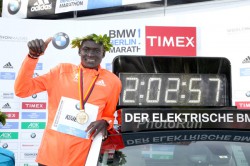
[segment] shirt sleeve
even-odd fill
[[[122,85],[121,86],[121,82],[118,78],[113,85],[112,92],[113,93],[110,93],[107,103],[102,115],[102,119],[106,120],[109,124],[108,128],[106,129],[111,130],[109,129],[113,128],[114,120],[114,114],[116,110],[116,108],[120,94]]]
[[[14,89],[16,96],[24,98],[43,91],[47,90],[49,87],[49,81],[48,81],[52,76],[53,70],[52,70],[46,74],[36,77],[33,78],[34,72],[35,69],[39,58],[37,59],[33,59],[27,56],[26,57],[23,62],[19,71],[16,79],[14,85]]]

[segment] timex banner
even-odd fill
[[[146,26],[146,55],[150,55],[179,56],[196,56],[196,27],[170,27],[150,26]]]
[[[134,131],[141,131],[164,130],[177,130],[184,129],[189,130],[212,129],[222,130],[223,129],[236,129],[243,130],[250,129],[250,110],[241,111],[234,109],[216,109],[208,108],[210,109],[202,108],[182,108],[184,109],[176,108],[126,108],[122,110],[122,132]]]

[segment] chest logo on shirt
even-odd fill
[[[78,73],[74,73],[73,76],[73,81],[79,82],[78,81]]]
[[[100,80],[96,82],[96,85],[104,86],[105,88],[106,85],[104,81],[105,80]]]

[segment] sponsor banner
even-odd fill
[[[250,56],[247,56],[242,62],[242,64],[250,64]]]
[[[13,119],[19,119],[19,112],[6,112],[4,113],[8,116],[8,120]]]
[[[134,28],[132,29],[111,29],[108,34],[111,39],[111,42],[113,46],[109,52],[111,53],[122,54],[122,55],[127,54],[137,54],[142,50],[141,41],[142,40],[141,36],[142,36],[141,32],[141,28]]]
[[[18,161],[19,159],[19,157],[17,151],[14,151],[15,160]]]
[[[215,129],[219,130],[226,129],[244,129],[242,130],[250,129],[250,110],[241,111],[234,108],[230,109],[211,109],[213,108],[208,109],[202,108],[185,109],[177,108],[179,109],[163,108],[123,108],[122,111],[122,123],[121,132],[136,131],[142,131],[165,130],[169,130],[184,129],[188,130],[195,129],[199,130],[200,129]]]
[[[22,112],[22,113],[21,116],[22,114],[22,119],[46,119],[46,112]]]
[[[33,159],[31,160],[35,160],[37,155],[37,153],[35,149],[34,151],[30,151],[22,152],[20,154],[20,160],[27,160],[28,159],[29,160]]]
[[[0,132],[0,140],[5,139],[10,139],[10,140],[14,139],[18,139],[18,132]]]
[[[43,63],[37,63],[35,70],[43,70]]]
[[[68,12],[71,11],[86,10],[102,8],[106,8],[125,5],[129,5],[143,3],[159,1],[162,1],[160,0],[3,0],[3,4],[2,15],[4,17],[13,17],[22,18],[37,17],[43,15],[52,15],[58,13]]]
[[[5,141],[2,141],[0,144],[1,147],[6,149],[13,150],[18,150],[18,143],[16,142],[11,142],[7,141],[9,142]]]
[[[104,8],[108,7],[121,6],[122,4],[122,0],[88,0],[87,10],[88,8],[88,10],[91,9]]]
[[[37,129],[41,129],[39,130],[44,129],[45,129],[46,123],[47,122],[22,122],[21,125],[21,129],[30,129],[32,130]]]
[[[250,76],[250,68],[240,68],[240,76]]]
[[[29,0],[28,3],[27,15],[28,19],[30,17],[37,17],[43,15],[51,15],[55,13],[55,1],[53,0]]]
[[[18,166],[37,166],[37,163],[35,162],[21,162],[21,164],[20,162]]]
[[[145,38],[146,42],[146,55],[156,55],[175,56],[196,56],[196,27],[174,27],[154,26],[146,26],[146,34]]]
[[[9,99],[7,100],[11,99],[14,99],[14,95],[15,97],[14,92],[0,92],[0,99]]]
[[[28,40],[29,39],[25,36],[19,36],[12,34],[14,35],[6,34],[0,34],[0,41],[3,42],[25,42],[25,44]]]
[[[22,109],[46,109],[46,102],[22,102]]]
[[[102,8],[114,7],[118,6],[135,4],[142,3],[159,1],[161,0],[135,0],[137,1],[131,0],[57,0],[56,2],[56,6],[55,13],[61,13],[70,11],[87,10]]]
[[[110,63],[106,63],[105,65],[105,69],[106,69],[112,72],[112,64]]]
[[[23,150],[34,150],[32,149],[37,150],[40,145],[40,142],[35,142],[31,141],[33,142],[21,142],[20,145],[20,149]]]
[[[233,95],[235,100],[238,101],[245,101],[250,100],[250,90],[248,89],[244,90],[240,90],[234,91]]]
[[[43,132],[32,131],[30,132],[22,132],[21,135],[21,139],[24,140],[28,140],[26,141],[31,140],[32,140],[32,142],[36,141],[40,141],[42,137],[43,133]]]
[[[56,2],[55,13],[61,13],[71,11],[86,10],[87,8],[88,1],[86,0],[57,0]]]
[[[0,80],[15,80],[15,72],[0,72]]]
[[[27,10],[28,0],[3,0],[2,3],[3,3],[2,12],[2,17],[15,18],[26,18],[27,16]]]
[[[59,32],[57,33],[53,36],[52,43],[55,48],[60,50],[65,49],[67,48],[70,42],[70,38],[69,37],[66,33],[62,32]]]
[[[235,104],[237,108],[237,109],[248,110],[250,109],[250,101],[239,101],[235,102]]]
[[[187,142],[187,143],[191,141],[223,141],[242,142],[249,142],[250,140],[250,132],[246,131],[233,131],[227,130],[223,131],[217,130],[205,130],[207,131],[202,130],[192,131],[194,130],[187,131],[189,130],[180,130],[176,131],[166,131],[148,132],[126,133],[122,133],[122,135],[123,141],[125,146],[130,146],[146,144],[155,144],[168,143]]]
[[[19,122],[8,122],[8,120],[4,126],[0,123],[0,129],[3,130],[15,129],[19,129]]]
[[[4,111],[7,110],[5,111],[11,110],[15,110],[20,109],[20,103],[18,102],[14,102],[4,101],[6,102],[1,101],[0,104],[2,110]]]
[[[46,100],[47,102],[47,92],[40,92],[42,93],[37,93],[30,96],[22,99],[23,100],[30,100],[28,101],[37,100]]]
[[[12,66],[11,62],[7,62],[3,67],[3,69],[13,69],[13,64]]]

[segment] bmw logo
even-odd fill
[[[245,95],[248,97],[250,97],[250,91],[248,91],[248,93],[247,91]]]
[[[8,144],[6,143],[5,142],[2,146],[2,148],[6,149],[7,147],[8,149]]]
[[[52,40],[52,44],[53,44],[55,48],[60,49],[65,49],[69,44],[70,40],[67,34],[62,32],[58,32],[60,33],[55,34]]]
[[[20,10],[21,6],[21,0],[10,0],[8,4],[8,12],[13,15],[15,14]]]
[[[30,137],[33,138],[37,137],[36,136],[36,134],[35,133],[31,133]]]
[[[33,94],[32,97],[33,99],[37,98],[37,94]]]

